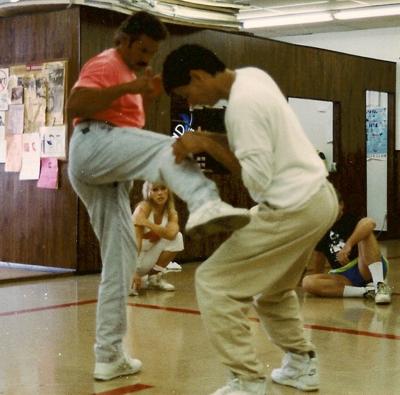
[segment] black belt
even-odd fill
[[[79,123],[79,124],[81,128],[81,132],[84,134],[90,132],[90,124],[94,124],[98,125],[101,129],[105,129],[109,131],[117,126],[107,121],[95,120],[84,120],[80,122]]]

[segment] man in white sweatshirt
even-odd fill
[[[174,93],[186,99],[189,105],[214,105],[221,99],[228,100],[225,116],[227,144],[218,136],[205,132],[186,133],[174,144],[174,153],[178,163],[191,153],[207,152],[235,174],[240,175],[253,200],[258,203],[252,210],[250,223],[230,236],[198,269],[196,275],[196,291],[202,317],[210,338],[224,364],[229,370],[229,380],[225,386],[216,391],[212,395],[245,394],[266,395],[265,366],[256,355],[247,315],[253,302],[262,323],[273,342],[285,352],[282,367],[272,371],[272,381],[307,391],[319,389],[319,381],[315,348],[305,336],[295,288],[315,246],[336,219],[338,212],[338,204],[334,189],[326,179],[327,173],[324,165],[303,131],[297,119],[277,85],[266,72],[253,67],[231,70],[211,51],[199,45],[184,45],[168,55],[163,68],[163,82],[165,91],[169,94]]]

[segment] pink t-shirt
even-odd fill
[[[129,82],[136,79],[136,75],[129,68],[125,63],[116,49],[112,48],[106,50],[92,58],[83,66],[78,79],[73,88],[79,87],[92,88],[104,88]],[[123,127],[127,126],[143,128],[145,121],[145,115],[143,107],[143,97],[139,94],[126,94],[113,101],[110,107],[103,111],[98,112],[90,118],[108,122],[114,125]],[[74,126],[83,119],[75,118]]]

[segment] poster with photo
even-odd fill
[[[47,89],[47,102],[46,125],[51,126],[64,124],[64,105],[65,91],[66,67],[66,62],[50,62],[45,64],[45,73],[47,77],[48,84]]]
[[[40,127],[41,145],[41,154],[42,158],[55,157],[53,158],[64,159],[66,158],[66,125],[62,125],[58,126]]]
[[[367,109],[366,116],[366,124],[367,146],[367,158],[386,158],[387,156],[388,143],[387,140],[387,107],[371,107]]]
[[[7,68],[0,68],[0,111],[7,111],[8,109],[9,101],[8,96],[9,98],[8,91],[9,73],[9,69]]]
[[[23,104],[23,96],[24,90],[23,86],[17,86],[12,88],[11,89],[11,104]]]
[[[25,73],[18,78],[18,84],[21,84],[23,86],[24,94],[24,103],[25,107],[24,120],[24,133],[39,133],[40,127],[45,125],[46,113],[46,98],[41,95],[38,95],[37,83],[38,77],[33,73]]]

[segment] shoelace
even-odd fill
[[[385,283],[378,283],[377,288],[377,293],[386,294],[391,294],[391,287],[390,287]]]

